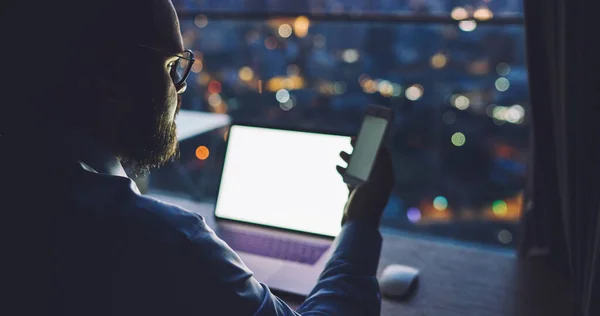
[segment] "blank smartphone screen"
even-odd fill
[[[359,134],[357,140],[349,165],[346,171],[346,174],[364,181],[368,180],[372,167],[374,163],[380,146],[386,131],[388,120],[378,117],[370,116],[366,116],[364,120]]]

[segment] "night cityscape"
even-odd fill
[[[461,1],[439,0],[305,1],[260,0],[173,0],[180,14],[185,47],[193,50],[196,56],[181,109],[211,113],[227,114],[235,121],[356,135],[368,103],[392,107],[395,114],[393,133],[389,146],[393,154],[397,185],[384,215],[383,225],[392,229],[504,247],[514,247],[517,222],[520,218],[529,149],[529,108],[524,29],[518,18],[523,14],[520,0],[477,0]],[[181,156],[177,165],[151,172],[151,187],[188,194],[191,187],[200,191],[201,199],[215,199],[222,164],[227,129],[221,128],[181,142]],[[395,15],[424,17],[423,20],[389,20]],[[195,155],[198,146],[206,146],[209,151],[202,158]],[[369,17],[386,16],[385,22],[360,17],[361,12]],[[351,17],[354,12],[357,18],[345,20],[339,16]],[[282,16],[269,16],[274,11]],[[506,23],[497,22],[507,17]]]

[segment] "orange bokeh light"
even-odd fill
[[[217,94],[221,92],[222,88],[222,86],[220,82],[214,80],[210,82],[208,86],[208,91],[213,94]]]
[[[206,160],[209,156],[210,152],[208,148],[205,146],[198,146],[195,152],[196,156],[199,160]]]

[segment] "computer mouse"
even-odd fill
[[[379,284],[382,295],[390,298],[403,299],[411,297],[416,291],[418,283],[419,271],[412,267],[396,264],[391,264],[385,268],[379,278]]]

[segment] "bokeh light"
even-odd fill
[[[459,132],[455,132],[451,137],[451,141],[453,145],[458,147],[463,146],[466,142],[466,137],[463,133]]]
[[[381,94],[382,95],[388,97],[392,95],[394,91],[394,88],[390,81],[387,80],[383,80],[378,83],[378,89]]]
[[[292,109],[295,105],[293,98],[291,98],[284,102],[280,103],[280,108],[284,111],[288,111]]]
[[[361,84],[361,85],[363,89],[366,93],[372,94],[376,92],[378,88],[378,83],[373,80],[369,79],[365,79]]]
[[[405,92],[406,98],[412,101],[415,101],[421,98],[423,94],[423,87],[420,85],[413,85],[408,88],[407,88]]]
[[[360,56],[358,50],[354,49],[346,49],[342,54],[342,59],[347,63],[352,63],[356,62],[359,58]]]
[[[421,212],[418,208],[414,207],[407,209],[407,217],[410,222],[414,223],[418,222],[421,218],[422,216]]]
[[[459,22],[459,27],[462,31],[466,32],[470,32],[475,30],[477,26],[477,23],[473,20],[464,20]]]
[[[512,242],[513,238],[512,234],[510,231],[506,230],[501,230],[498,234],[498,240],[503,244],[507,244],[511,242]]]
[[[392,86],[393,90],[392,92],[392,96],[397,97],[401,95],[402,91],[402,89],[400,85],[396,83],[393,83]]]
[[[495,86],[498,91],[503,92],[508,90],[510,86],[510,83],[508,79],[504,77],[499,77],[495,82]]]
[[[495,200],[492,205],[492,209],[495,215],[499,216],[503,216],[507,214],[508,208],[507,204],[505,201],[501,200]]]
[[[217,94],[221,92],[222,90],[222,84],[219,82],[215,80],[212,80],[208,85],[207,91],[212,94]]]
[[[239,78],[244,81],[249,81],[253,79],[254,75],[254,73],[252,69],[246,66],[241,68],[238,73]]]
[[[511,123],[516,124],[521,123],[523,120],[525,114],[525,110],[524,109],[521,105],[517,104],[515,104],[508,108],[508,109],[505,114],[505,120]]]
[[[288,65],[286,69],[286,72],[288,76],[296,76],[300,75],[300,69],[297,65],[293,64],[289,65]]]
[[[470,105],[470,99],[465,96],[461,95],[457,95],[451,99],[453,99],[453,104],[457,109],[462,110],[466,110]]]
[[[463,20],[467,18],[468,18],[468,14],[467,10],[461,7],[456,7],[452,10],[451,15],[451,17],[456,20]]]
[[[201,72],[203,68],[203,64],[202,60],[198,59],[196,59],[193,64],[191,70],[194,73],[199,73]]]
[[[509,65],[507,63],[501,62],[496,66],[496,71],[499,76],[506,76],[509,74],[510,74],[511,69]]]
[[[201,14],[199,15],[197,15],[194,20],[194,24],[199,28],[203,28],[207,26],[208,22],[208,18],[205,15]]]
[[[305,37],[308,33],[309,28],[310,24],[310,20],[305,16],[300,16],[295,19],[295,20],[293,24],[294,32],[297,37],[301,38]]]
[[[447,58],[444,54],[440,53],[434,54],[431,58],[430,62],[433,68],[440,69],[446,66],[447,62]]]
[[[490,9],[486,7],[484,7],[477,9],[473,14],[473,16],[475,19],[483,21],[488,20],[493,18],[493,13]]]
[[[276,98],[278,102],[283,103],[287,102],[290,98],[290,92],[284,89],[281,89],[276,92]]]
[[[274,36],[270,36],[265,39],[264,44],[267,49],[272,50],[276,48],[277,48],[278,42],[277,44],[277,40]]]
[[[283,24],[279,26],[278,31],[279,36],[280,36],[283,38],[287,38],[291,36],[293,31],[291,26],[288,24]]]
[[[346,84],[343,82],[337,82],[333,84],[333,92],[338,95],[345,93],[347,88]]]
[[[447,199],[443,196],[439,196],[434,199],[433,204],[434,208],[439,211],[443,211],[447,209],[448,205],[448,203]]]
[[[209,149],[205,146],[200,146],[196,148],[195,153],[197,159],[201,160],[205,160],[209,157],[210,153]]]
[[[209,95],[208,100],[208,102],[210,106],[215,108],[221,105],[222,103],[222,99],[220,95],[216,93]]]

